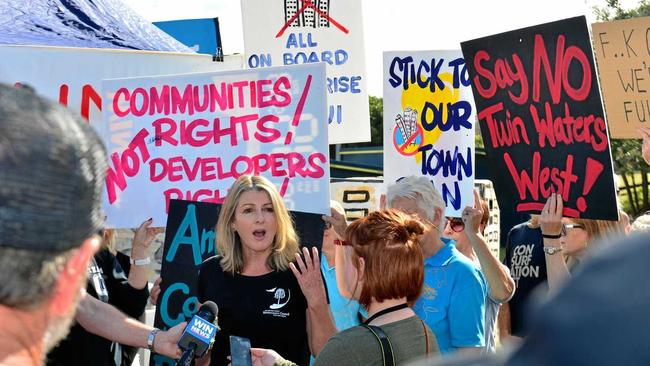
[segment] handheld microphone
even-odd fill
[[[217,321],[218,307],[213,301],[206,301],[199,309],[197,313],[189,322],[179,340],[178,345],[183,351],[181,358],[177,361],[176,365],[189,365],[195,357],[201,357],[211,348],[218,328],[216,325]]]

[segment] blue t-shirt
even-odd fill
[[[485,301],[487,293],[487,284],[482,274],[473,263],[456,249],[453,240],[442,238],[445,245],[438,253],[424,260],[424,285],[422,294],[414,306],[414,311],[429,327],[435,333],[441,353],[450,353],[461,347],[483,347],[485,343],[484,333]]]
[[[335,266],[330,267],[325,256],[326,255],[321,255],[321,270],[325,280],[329,297],[330,307],[336,326],[339,332],[360,324],[358,313],[365,314],[365,312],[361,306],[357,301],[348,299],[344,297],[339,293],[336,280]]]

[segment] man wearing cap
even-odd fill
[[[120,342],[142,347],[147,346],[147,338],[160,352],[175,356],[179,351],[175,344],[182,328],[158,333],[150,327],[127,317],[112,307],[88,296],[81,289],[86,280],[88,263],[98,248],[100,238],[94,234],[102,227],[103,218],[100,201],[106,164],[106,154],[101,142],[90,127],[63,107],[38,97],[30,90],[13,88],[0,84],[0,284],[0,365],[41,365],[46,352],[66,335],[80,299],[78,321],[91,331]]]

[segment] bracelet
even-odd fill
[[[548,239],[559,239],[563,236],[562,235],[561,233],[554,235],[546,234],[542,233],[542,237]]]
[[[334,245],[345,246],[351,246],[351,244],[345,240],[334,239],[333,243]]]
[[[140,266],[142,266],[147,265],[151,263],[151,261],[150,257],[145,257],[147,258],[140,259],[136,259],[130,258],[130,261],[131,265]]]
[[[156,328],[155,328],[148,334],[147,341],[147,345],[148,349],[152,352],[156,352],[154,350],[154,344],[155,338],[157,334],[160,330]]]

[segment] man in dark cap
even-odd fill
[[[66,335],[80,299],[78,322],[103,336],[136,346],[153,348],[169,355],[179,354],[175,342],[180,335],[179,329],[159,333],[150,327],[125,316],[111,306],[85,295],[81,286],[85,285],[88,264],[100,244],[100,239],[96,234],[103,224],[100,200],[106,167],[106,153],[101,142],[91,127],[60,105],[42,99],[26,88],[17,89],[0,84],[0,341],[0,365],[40,365],[47,351]]]

